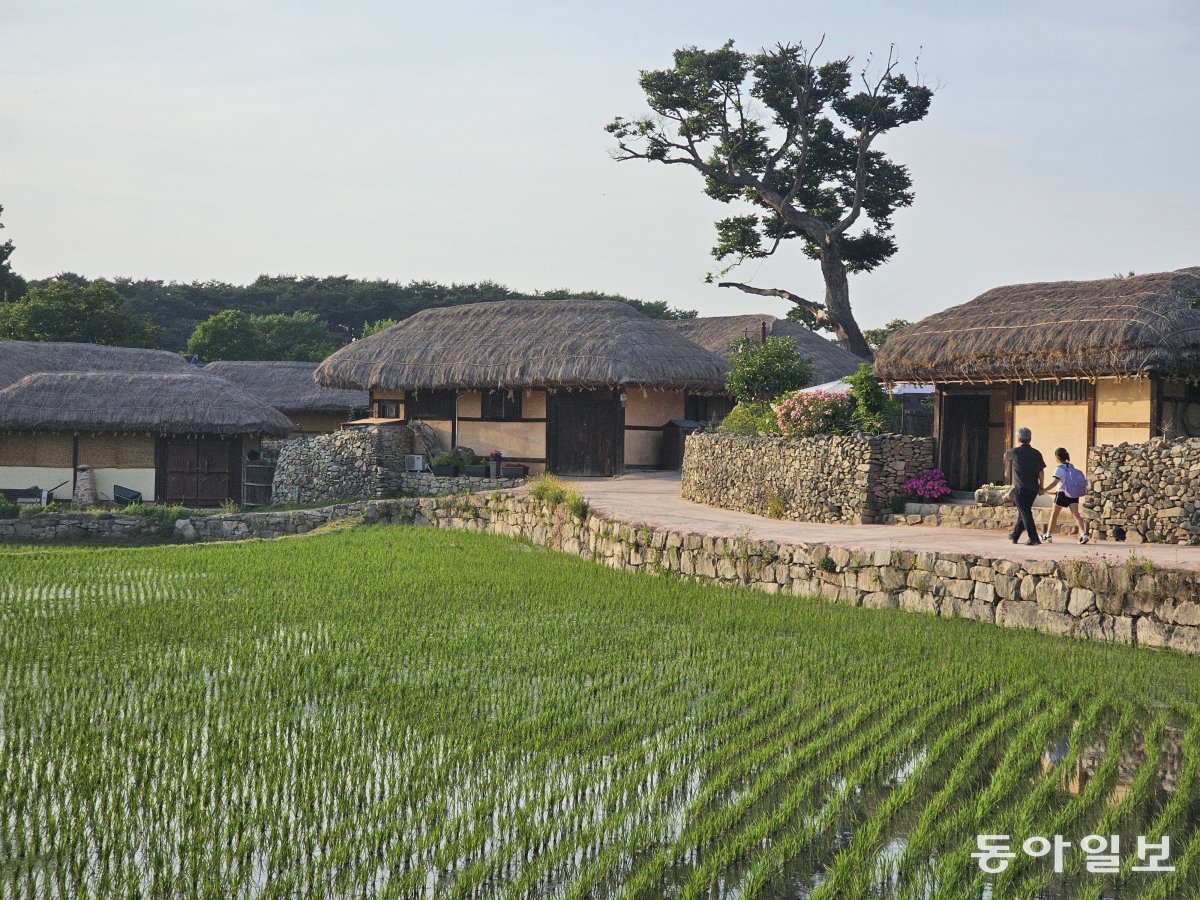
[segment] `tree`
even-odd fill
[[[877,352],[892,335],[911,324],[908,320],[897,318],[891,320],[881,327],[874,329],[868,329],[864,331],[864,337],[873,351]]]
[[[82,286],[70,280],[52,280],[41,285],[29,288],[19,299],[0,303],[0,338],[21,340],[87,342],[116,346],[154,347],[160,330],[151,321],[124,312],[125,301],[113,286],[101,280]]]
[[[0,303],[15,300],[25,294],[26,286],[24,279],[12,270],[10,258],[15,249],[14,244],[10,239],[0,243]],[[3,206],[0,206],[0,215],[3,215]],[[0,231],[5,227],[0,223]]]
[[[811,382],[814,372],[812,360],[800,354],[796,343],[793,339],[781,337],[768,337],[765,343],[744,339],[731,344],[730,369],[726,382],[727,393],[740,403],[766,403],[785,393],[805,387]]]
[[[892,214],[913,201],[909,171],[873,147],[879,136],[927,115],[933,90],[899,72],[891,51],[880,73],[869,76],[870,61],[858,75],[862,87],[855,91],[850,57],[817,65],[818,45],[811,53],[801,44],[781,44],[752,56],[736,51],[731,40],[715,52],[691,47],[675,51],[673,68],[641,72],[640,83],[653,114],[633,119],[617,118],[606,127],[617,139],[615,158],[689,167],[703,176],[706,194],[721,202],[746,201],[755,211],[718,220],[715,258],[730,261],[725,273],[744,260],[771,257],[785,241],[800,237],[805,254],[820,261],[825,288],[823,302],[812,301],[787,290],[759,288],[736,282],[720,282],[720,286],[789,300],[802,310],[810,327],[831,330],[847,349],[869,360],[873,354],[854,317],[849,298],[848,273],[871,271],[888,260],[898,249],[892,233]]]
[[[385,330],[393,325],[397,324],[397,320],[389,318],[384,318],[365,323],[360,334],[360,338],[365,338]]]
[[[197,325],[187,343],[186,352],[197,356],[206,363],[215,360],[298,360],[317,361],[325,358],[339,346],[339,341],[326,323],[312,312],[299,312],[289,315],[280,314],[258,315],[231,309],[219,312]]]
[[[897,430],[900,424],[901,412],[900,403],[889,395],[875,376],[871,365],[862,363],[855,372],[846,379],[851,387],[850,395],[854,401],[853,421],[859,431],[869,434],[878,434]]]

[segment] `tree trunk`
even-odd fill
[[[835,238],[830,238],[821,248],[821,267],[826,289],[825,305],[833,331],[844,348],[869,362],[873,362],[873,354],[855,319],[850,306],[848,277]]]

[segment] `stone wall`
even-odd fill
[[[0,541],[114,541],[161,540],[172,533],[168,527],[165,533],[161,524],[143,516],[129,516],[116,513],[89,514],[85,513],[46,513],[11,519],[0,519]]]
[[[355,501],[315,509],[202,516],[179,519],[175,524],[175,540],[214,541],[304,534],[334,522],[353,524],[398,524],[481,531],[525,538],[536,544],[622,569],[669,575],[872,608],[891,608],[1102,641],[1168,648],[1200,655],[1200,577],[1196,572],[1157,568],[1144,559],[1118,563],[1099,558],[1066,562],[997,560],[967,554],[853,549],[823,544],[789,544],[707,536],[606,519],[593,513],[581,518],[520,493],[496,491],[471,495]],[[103,532],[129,537],[157,534],[157,525],[141,517],[48,515],[0,522],[0,537],[8,525],[31,530],[20,538],[88,537]],[[91,533],[69,534],[70,528],[89,529]]]
[[[272,504],[309,503],[351,497],[377,497],[400,490],[404,469],[405,455],[413,452],[414,433],[404,425],[349,428],[326,434],[293,438],[280,446],[272,487]]]
[[[1200,543],[1200,438],[1173,440],[1156,438],[1144,443],[1093,446],[1089,461],[1089,495],[1083,498],[1081,514],[1092,519],[1094,533],[1105,538],[1135,542]]]
[[[902,435],[828,436],[795,439],[748,437],[724,434],[696,433],[686,439],[682,476],[682,496],[694,502],[780,518],[817,522],[875,523],[890,515],[889,499],[902,493],[903,482],[933,467],[933,438]]]
[[[581,519],[520,493],[497,492],[451,497],[362,501],[314,510],[205,517],[177,522],[181,538],[217,540],[305,533],[337,519],[482,531],[525,538],[536,544],[626,570],[665,574],[873,608],[890,608],[1100,641],[1169,648],[1200,655],[1200,579],[1195,572],[1155,568],[1145,560],[1119,564],[1104,560],[1015,562],[951,553],[851,549],[823,544],[789,544],[699,535],[610,520],[591,514]]]
[[[449,477],[434,476],[430,473],[406,473],[401,477],[400,488],[401,492],[414,495],[435,496],[485,490],[507,489],[519,486],[522,482],[517,479],[496,479],[461,476]]]

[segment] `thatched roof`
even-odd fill
[[[0,391],[0,430],[16,431],[139,432],[164,434],[288,435],[293,425],[284,414],[223,379],[194,370],[189,374],[122,374],[114,372],[47,372],[28,375]]]
[[[0,341],[0,388],[10,385],[27,375],[40,372],[87,372],[106,371],[133,374],[164,373],[189,373],[198,370],[179,354],[163,351],[134,348],[112,347],[85,343],[14,341]]]
[[[279,410],[288,413],[346,413],[351,410],[369,406],[368,395],[365,391],[325,388],[316,384],[313,378],[317,363],[297,361],[216,361],[205,366],[203,370],[233,383]]]
[[[1089,281],[1040,283],[997,287],[969,302],[937,313],[894,334],[877,355],[875,372],[886,381],[973,382],[1150,375],[1200,378],[1200,311],[1190,309],[1189,301],[1200,298],[1200,266],[1171,272]]]
[[[729,365],[724,360],[689,341],[661,322],[644,316],[628,305],[617,301],[554,300],[516,300],[427,309],[383,331],[342,348],[317,367],[317,382],[332,387],[353,387],[392,390],[512,388],[574,388],[624,386],[720,391]]]
[[[814,382],[829,382],[853,373],[864,360],[799,324],[767,314],[747,314],[743,315],[699,318],[672,322],[671,326],[693,342],[727,359],[730,344],[747,337],[754,341],[760,340],[762,325],[766,325],[768,336],[789,338],[795,341],[801,354],[812,359],[814,364]]]

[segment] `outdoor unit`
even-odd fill
[[[418,473],[426,471],[429,468],[425,454],[407,454],[405,457],[405,471]]]

